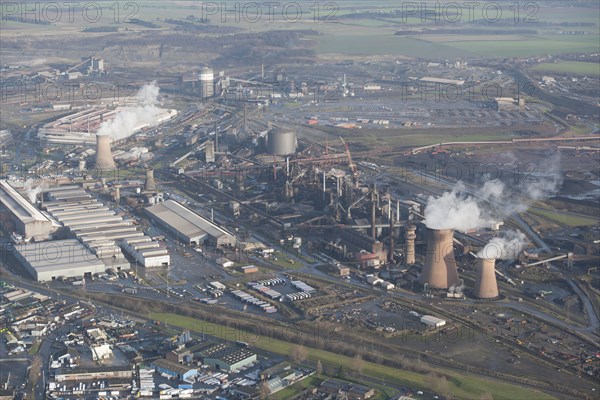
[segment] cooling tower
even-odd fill
[[[416,226],[411,224],[407,228],[405,233],[406,249],[406,257],[405,262],[410,265],[415,264],[415,252]]]
[[[478,268],[473,295],[476,297],[484,299],[496,298],[499,294],[496,280],[495,267],[495,259],[478,258]]]
[[[419,281],[422,285],[426,283],[432,288],[441,289],[446,289],[451,286],[457,286],[460,284],[453,249],[453,230],[449,229],[437,230],[428,228],[427,233],[427,249],[424,266]]]
[[[155,192],[156,190],[156,186],[154,178],[154,171],[151,167],[146,169],[145,190],[147,192]]]
[[[95,168],[99,170],[110,170],[115,168],[115,163],[113,159],[110,146],[111,140],[110,136],[106,135],[97,135],[96,138],[97,145],[96,148],[96,155]]]

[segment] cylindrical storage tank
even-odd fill
[[[214,76],[212,68],[205,67],[200,70],[200,78],[201,94],[202,98],[210,97],[214,95]]]
[[[440,289],[446,289],[452,286],[458,286],[460,282],[453,250],[453,229],[447,229],[437,230],[428,228],[427,233],[427,249],[424,267],[419,279],[420,284],[427,283],[431,288]]]
[[[499,295],[495,271],[495,259],[478,258],[478,263],[477,276],[475,281],[474,296],[483,299],[489,299],[498,297]]]
[[[268,132],[267,139],[267,147],[270,154],[283,156],[288,155],[295,154],[297,147],[297,139],[296,132],[292,130],[284,129],[273,129]]]
[[[207,67],[203,67],[200,72],[200,81],[210,81],[212,82],[214,78],[214,76],[212,68]]]

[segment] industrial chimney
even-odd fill
[[[475,282],[474,292],[473,293],[475,297],[485,299],[497,298],[499,294],[496,280],[495,267],[495,259],[478,258],[478,265],[477,276]]]
[[[115,168],[115,163],[113,159],[110,146],[111,140],[110,136],[106,135],[96,135],[96,157],[95,168],[99,170],[111,170]]]
[[[154,171],[151,167],[146,169],[145,190],[147,192],[155,192],[156,190],[156,186],[154,178]]]
[[[215,162],[215,149],[214,142],[212,141],[208,141],[206,145],[205,152],[205,161],[206,163]]]
[[[422,285],[426,283],[432,288],[439,289],[446,289],[451,286],[458,286],[460,283],[455,259],[453,249],[453,229],[447,229],[438,230],[428,228],[427,233],[427,249],[424,266],[419,281]]]
[[[114,187],[114,196],[115,202],[118,204],[120,202],[121,194],[120,189],[121,191],[122,185],[120,184],[116,184],[112,187]]]
[[[415,252],[416,226],[411,224],[407,228],[405,233],[406,249],[406,257],[405,262],[410,265],[415,264]]]

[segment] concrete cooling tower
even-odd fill
[[[115,168],[115,163],[113,159],[110,146],[111,140],[110,136],[106,135],[96,135],[96,151],[95,168],[99,170],[111,170]]]
[[[496,280],[495,267],[495,259],[478,258],[478,266],[476,279],[473,293],[475,297],[485,299],[495,298],[499,296],[498,288]]]
[[[427,233],[427,249],[424,266],[420,276],[419,281],[422,285],[426,283],[432,288],[439,289],[446,289],[452,286],[458,286],[460,282],[453,250],[453,230],[449,229],[438,230],[428,228]]]
[[[155,192],[156,190],[156,186],[154,178],[154,171],[151,167],[146,169],[146,174],[145,185],[144,187],[146,192]]]

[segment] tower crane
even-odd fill
[[[348,156],[349,165],[352,171],[354,184],[357,185],[357,177],[358,173],[355,164],[354,164],[352,159],[351,154],[349,147],[342,137],[340,136],[339,138],[344,145],[346,150],[347,158]]]

